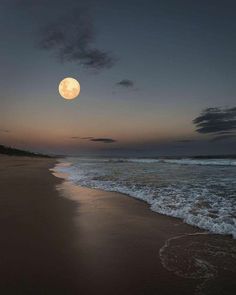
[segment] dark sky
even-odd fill
[[[152,1],[72,0],[64,1],[2,0],[0,4],[1,36],[0,61],[0,84],[1,88],[0,127],[1,143],[46,152],[77,154],[89,152],[96,153],[132,153],[140,155],[176,155],[230,153],[236,152],[236,36],[236,1],[188,1],[175,0]],[[81,86],[81,95],[74,101],[65,101],[58,95],[58,82],[68,76],[79,79]]]

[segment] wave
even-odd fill
[[[97,159],[91,158],[80,158],[81,163],[82,162],[90,162],[94,163],[96,160],[96,162],[105,163],[141,163],[139,164],[146,163],[165,163],[169,164],[186,165],[198,165],[207,166],[211,165],[216,166],[236,166],[236,159],[195,159],[191,158],[173,159],[166,159],[144,158],[95,158]],[[73,162],[73,158],[71,158],[72,160]]]
[[[236,190],[235,169],[232,164],[230,168],[218,168],[211,166],[201,166],[197,169],[192,166],[170,166],[164,161],[171,161],[171,165],[173,160],[146,162],[146,159],[126,159],[126,167],[123,162],[111,162],[114,160],[106,160],[106,162],[95,159],[87,159],[82,161],[77,159],[70,159],[70,164],[60,163],[53,169],[57,172],[66,173],[69,181],[86,187],[95,188],[122,193],[144,201],[148,203],[152,211],[162,214],[179,218],[191,225],[219,234],[228,234],[236,238]]]
[[[213,159],[205,160],[207,159],[202,160],[196,159],[184,159],[174,160],[169,159],[171,160],[164,160],[165,163],[177,164],[186,165],[208,165],[225,166],[236,166],[236,160],[232,159]]]
[[[171,164],[188,165],[208,165],[227,166],[236,166],[236,160],[234,159],[208,159],[210,160],[203,159],[205,160],[187,158],[185,159],[130,159],[126,160],[126,162],[143,163],[167,163]]]

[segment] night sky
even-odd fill
[[[0,125],[1,144],[42,152],[79,155],[88,153],[147,156],[170,155],[222,154],[236,153],[236,1],[203,0],[197,1],[168,0],[142,1],[122,0],[118,1],[106,0],[69,0],[65,1],[1,0],[0,5],[1,36],[0,59],[0,84],[1,88]],[[58,83],[67,76],[76,78],[81,83],[81,95],[73,101],[66,101],[58,94]]]

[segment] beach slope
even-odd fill
[[[236,289],[234,280],[235,274],[235,241],[228,237],[207,234],[200,230],[184,223],[180,220],[152,212],[145,203],[123,195],[80,187],[62,179],[63,175],[53,176],[49,170],[56,164],[54,159],[0,156],[0,177],[1,184],[0,211],[0,225],[1,229],[0,242],[1,247],[0,262],[0,294],[65,294],[69,295],[78,294],[86,295],[99,294],[127,295],[156,294],[164,295],[171,294],[233,294]]]

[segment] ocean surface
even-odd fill
[[[150,209],[159,213],[180,218],[187,223],[209,231],[213,233],[224,234],[229,234],[236,238],[236,159],[204,159],[199,160],[193,159],[161,160],[157,159],[109,158],[77,158],[62,159],[56,166],[54,170],[68,175],[68,180],[78,185],[123,193],[146,202],[150,205]]]

